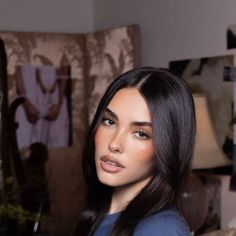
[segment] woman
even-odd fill
[[[155,235],[166,236],[189,235],[189,229],[184,219],[176,206],[183,182],[190,168],[195,136],[195,116],[193,100],[190,92],[184,81],[176,77],[166,70],[147,67],[132,70],[120,76],[109,86],[100,103],[90,128],[87,143],[84,154],[83,165],[85,177],[88,186],[85,206],[81,214],[76,230],[76,235],[86,235],[103,236],[107,235],[124,236],[132,235],[139,236],[150,236]]]

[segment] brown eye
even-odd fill
[[[115,124],[115,123],[112,119],[104,117],[102,120],[102,122],[104,125],[109,127],[110,126],[116,125]]]
[[[150,137],[145,131],[141,130],[137,130],[135,133],[135,136],[140,139],[145,140],[150,138]]]

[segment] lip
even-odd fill
[[[123,168],[125,168],[116,158],[109,156],[103,156],[100,158],[101,162],[100,165],[103,170],[109,173],[116,173],[120,172]]]

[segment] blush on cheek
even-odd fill
[[[100,142],[102,141],[101,136],[100,128],[98,127],[96,131],[94,136],[95,146],[95,151],[97,147],[99,147]]]
[[[137,150],[137,156],[139,156],[145,161],[147,161],[153,159],[154,153],[154,151],[153,144],[147,144],[143,146],[139,146],[139,148]]]
[[[94,138],[95,142],[99,139],[99,125],[94,135]]]

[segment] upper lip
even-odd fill
[[[124,168],[124,166],[115,158],[111,156],[109,156],[105,155],[107,156],[102,156],[101,159],[103,161],[109,161],[114,163],[118,166],[122,168]]]

